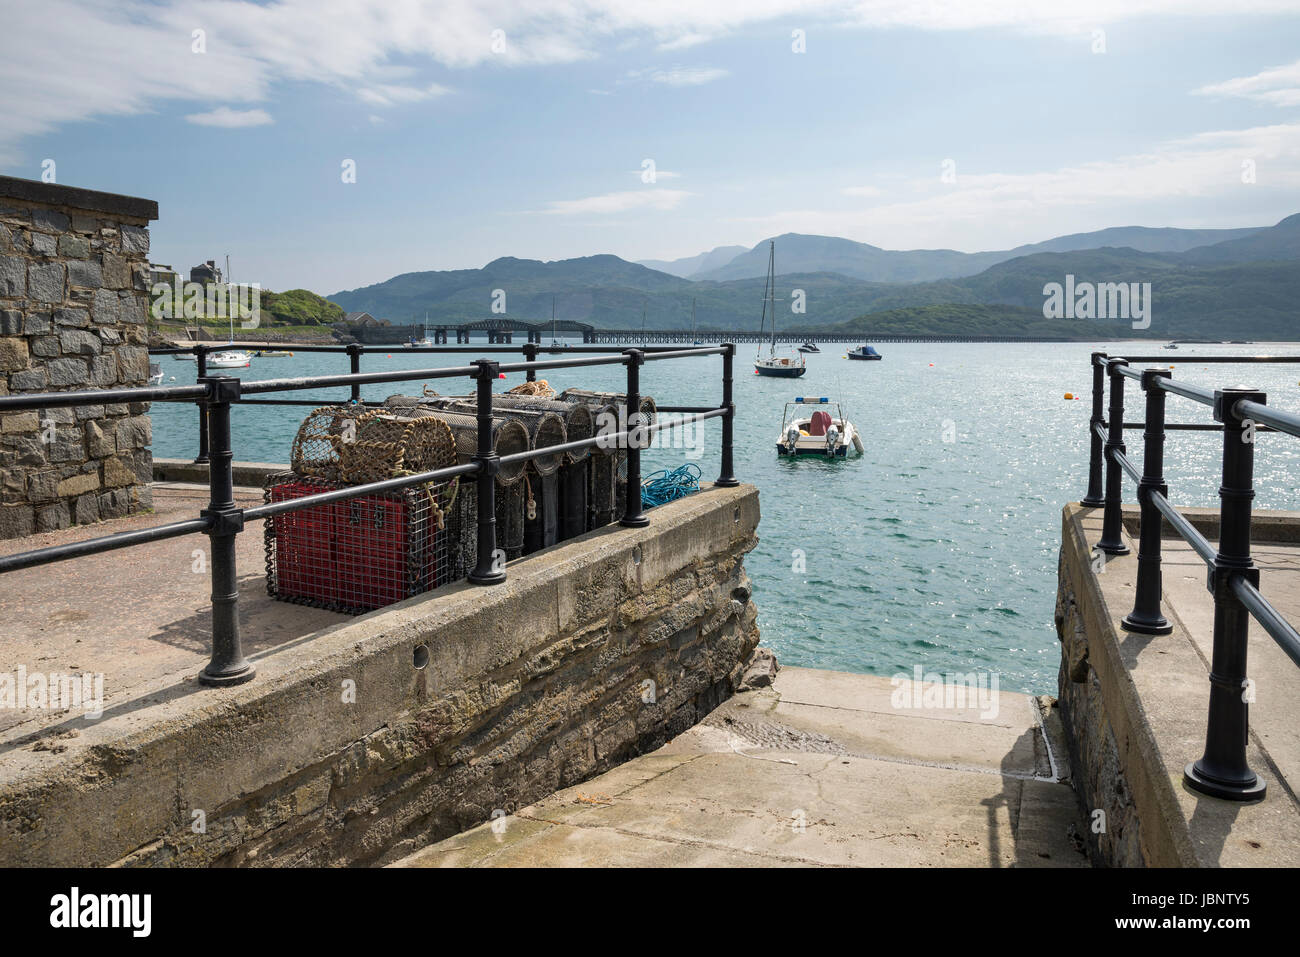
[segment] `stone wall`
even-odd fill
[[[509,564],[506,584],[484,588],[462,583],[319,632],[259,660],[256,681],[230,689],[196,689],[190,672],[147,705],[84,723],[76,737],[58,738],[58,752],[28,744],[0,755],[0,865],[350,865],[383,863],[592,777],[690,728],[737,689],[759,640],[743,556],[755,545],[759,496],[752,486],[706,489],[652,510],[649,528],[610,526]]]
[[[141,386],[147,383],[148,222],[158,217],[156,202],[0,176],[0,395]],[[0,540],[115,517],[150,507],[151,426],[146,403],[113,403],[72,408],[34,410],[0,415]]]

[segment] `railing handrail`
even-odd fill
[[[1253,497],[1253,449],[1255,432],[1280,432],[1300,437],[1300,416],[1267,407],[1267,394],[1243,387],[1213,391],[1173,380],[1171,371],[1161,368],[1131,369],[1132,362],[1161,362],[1165,357],[1115,357],[1093,352],[1093,414],[1088,425],[1091,445],[1088,493],[1082,504],[1105,507],[1099,550],[1116,555],[1130,551],[1122,541],[1121,472],[1137,481],[1140,509],[1138,566],[1133,610],[1121,621],[1124,629],[1152,635],[1169,634],[1174,629],[1161,612],[1161,523],[1165,520],[1209,568],[1207,583],[1215,604],[1210,700],[1205,753],[1185,767],[1184,784],[1201,793],[1236,801],[1263,799],[1266,785],[1248,766],[1245,752],[1248,726],[1246,651],[1249,618],[1254,618],[1296,665],[1300,665],[1300,634],[1259,591],[1259,571],[1251,557],[1251,501]],[[1163,445],[1167,428],[1194,428],[1165,423],[1166,392],[1209,406],[1224,436],[1218,549],[1168,499],[1163,473]],[[1124,430],[1135,426],[1124,422],[1123,380],[1138,379],[1146,395],[1143,468],[1139,469],[1127,456],[1122,440]],[[1300,362],[1300,357],[1196,357],[1195,362]],[[1102,419],[1104,380],[1110,379],[1109,417]],[[1104,464],[1106,483],[1104,499],[1099,486]]]
[[[0,556],[0,574],[17,570],[191,534],[207,533],[212,541],[213,635],[211,660],[198,677],[201,683],[221,686],[251,680],[255,669],[243,656],[236,611],[235,538],[247,522],[343,500],[470,476],[477,480],[478,516],[477,564],[467,577],[473,584],[490,585],[505,581],[505,570],[496,568],[494,478],[501,466],[528,462],[541,457],[618,442],[627,452],[627,482],[622,526],[640,527],[650,523],[641,507],[640,448],[655,432],[722,416],[721,469],[715,487],[738,486],[732,470],[735,403],[731,400],[735,344],[652,350],[631,348],[612,355],[604,346],[585,351],[601,354],[536,361],[537,347],[531,342],[521,348],[491,351],[523,351],[528,361],[506,364],[480,357],[471,366],[364,373],[357,371],[362,349],[350,346],[327,350],[347,352],[354,371],[347,375],[244,381],[231,376],[205,376],[204,347],[198,346],[173,351],[197,351],[200,377],[198,385],[30,394],[0,397],[0,411],[133,401],[196,401],[200,410],[201,441],[199,461],[209,461],[209,504],[199,518]],[[478,448],[472,459],[457,465],[240,509],[234,501],[230,409],[247,395],[347,385],[353,390],[349,403],[359,403],[360,385],[469,376],[477,385]],[[525,371],[532,382],[538,370],[621,364],[627,368],[627,425],[618,431],[498,457],[492,445],[493,382],[507,372]],[[665,412],[688,413],[671,421],[646,422],[640,410],[639,369],[644,362],[711,355],[723,356],[722,401],[718,406],[666,407]],[[468,352],[477,350],[448,349],[427,351]]]

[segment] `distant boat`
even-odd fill
[[[820,350],[816,344],[811,342],[806,342],[798,347],[798,351],[804,353],[819,353]]]
[[[692,300],[692,328],[693,346],[702,346],[703,342],[697,338],[695,303],[694,297]]]
[[[851,349],[847,354],[848,358],[852,360],[880,360],[884,357],[871,346],[867,345],[863,345],[855,349]]]
[[[807,371],[803,354],[791,357],[776,355],[776,344],[775,281],[774,256],[774,241],[769,241],[769,264],[763,311],[763,318],[760,325],[760,336],[765,325],[766,317],[770,307],[772,318],[772,330],[768,357],[763,357],[760,350],[755,359],[755,372],[762,376],[793,378],[802,376]]]
[[[218,368],[246,368],[250,366],[251,357],[249,353],[236,350],[215,352],[207,357],[206,364],[207,368],[211,369]]]
[[[293,353],[288,351],[280,350],[260,350],[253,353],[254,357],[262,358],[283,357],[292,357]]]
[[[1163,347],[1163,348],[1167,350],[1174,350],[1178,349],[1178,345],[1174,342],[1171,342]]]

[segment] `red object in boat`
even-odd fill
[[[832,419],[829,413],[823,410],[818,410],[812,415],[809,427],[809,434],[812,436],[825,436],[832,422]]]

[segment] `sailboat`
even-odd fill
[[[246,368],[250,366],[252,356],[249,352],[233,349],[212,353],[207,358],[205,366],[209,369],[236,368]],[[234,341],[233,337],[235,308],[229,291],[232,284],[230,280],[229,255],[226,259],[227,270],[225,278],[227,285],[227,309],[230,325],[230,337],[227,345],[234,346]]]
[[[696,328],[696,302],[694,298],[692,300],[692,328],[693,346],[702,346],[703,342],[698,339]]]
[[[423,348],[432,347],[434,344],[427,334],[427,310],[426,312],[424,322],[421,328],[421,335],[419,339],[412,338],[405,346],[409,348]]]
[[[764,357],[761,352],[761,345],[755,360],[755,369],[757,374],[766,376],[792,378],[804,375],[806,371],[804,354],[793,356],[778,356],[776,351],[775,275],[774,262],[774,240],[770,240],[768,276],[764,302],[763,315],[760,326],[760,337],[764,328],[769,306],[772,316],[772,330],[768,357]]]
[[[549,346],[553,349],[558,349],[563,348],[563,344],[558,339],[557,335],[556,314],[555,298],[553,295],[552,310],[552,340]]]

